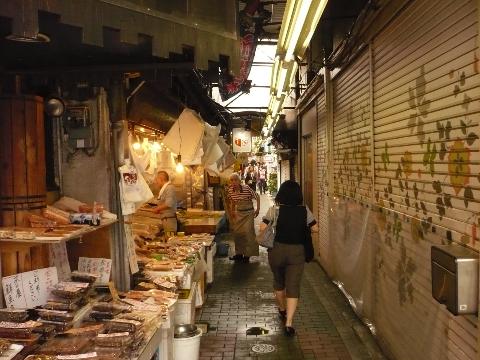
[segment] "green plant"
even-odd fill
[[[269,194],[273,194],[277,192],[277,173],[271,173],[270,172],[267,187],[268,185],[268,191],[271,193]]]

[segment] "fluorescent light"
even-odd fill
[[[298,49],[300,58],[308,46],[315,31],[321,16],[327,4],[328,0],[314,0],[310,9],[314,9],[314,15],[308,23],[309,24],[309,28],[307,33],[303,40],[302,45],[300,49]]]
[[[272,117],[275,121],[275,119],[280,111],[281,111],[282,107],[283,99],[280,99],[279,101],[278,99],[275,105],[272,110]]]
[[[268,110],[271,110],[273,107],[275,100],[275,96],[271,96],[268,107]]]
[[[296,14],[293,29],[290,33],[290,37],[288,39],[288,44],[285,57],[286,62],[294,58],[294,52],[297,45],[300,34],[305,24],[305,21],[309,11],[312,4],[312,0],[299,0],[297,6],[295,10]]]
[[[273,95],[271,105],[268,110],[269,110],[270,114],[273,114],[274,110],[276,109],[278,104],[278,100]],[[272,116],[273,118],[273,115]]]
[[[278,70],[280,65],[280,57],[278,56],[276,56],[273,67],[272,66],[271,85],[271,93],[274,93],[276,88],[276,83],[278,74]]]
[[[297,71],[298,67],[298,63],[296,62],[294,62],[292,66],[291,73],[290,72],[289,80],[287,86],[287,91],[289,90],[292,82],[292,79],[295,75]]]
[[[277,84],[277,98],[280,98],[283,92],[284,86],[285,86],[285,82],[289,68],[289,64],[287,63],[282,63],[282,66],[279,73]]]
[[[277,46],[277,50],[281,49],[285,51],[286,44],[289,33],[290,24],[294,19],[293,14],[296,4],[296,0],[288,0],[285,8],[283,17],[282,24],[279,35]]]
[[[275,119],[277,117],[279,109],[279,107],[275,107],[272,111],[272,118]]]

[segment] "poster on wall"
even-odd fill
[[[236,153],[252,152],[251,131],[240,128],[235,128],[232,130],[233,134],[233,152]]]

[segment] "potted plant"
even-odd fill
[[[277,173],[271,173],[269,174],[268,183],[268,190],[271,196],[276,196],[277,190],[278,181],[277,177]]]

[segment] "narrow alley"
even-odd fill
[[[217,257],[215,261],[215,279],[209,291],[206,303],[197,315],[197,322],[209,324],[209,331],[202,337],[200,359],[323,359],[327,360],[342,359],[376,359],[381,358],[373,339],[355,315],[339,290],[333,285],[319,265],[314,262],[306,265],[299,307],[293,322],[298,334],[293,338],[284,337],[282,323],[277,311],[272,289],[272,276],[268,263],[266,250],[262,250],[259,257],[252,258],[249,264],[235,263],[227,258]],[[272,198],[268,195],[261,195],[261,211],[256,220],[256,229],[263,215],[268,208]],[[257,327],[268,330],[266,335],[247,335],[247,329]]]

